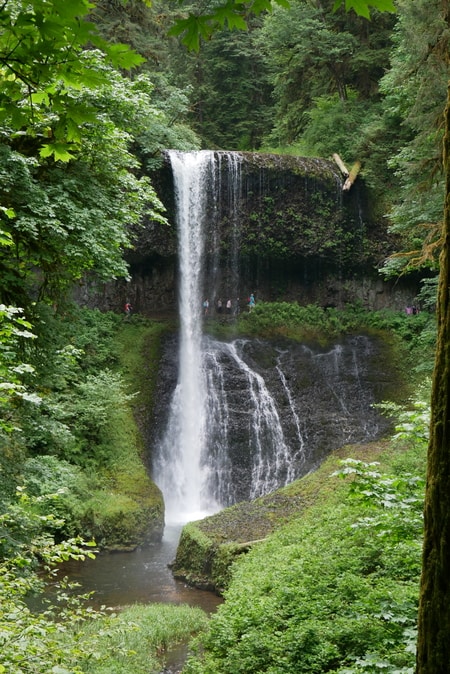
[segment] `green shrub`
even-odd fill
[[[53,456],[42,456],[28,459],[25,463],[23,469],[23,482],[28,494],[39,499],[39,511],[43,514],[51,514],[58,520],[64,520],[58,528],[57,539],[72,537],[80,532],[79,524],[85,511],[85,504],[95,484],[95,480],[89,479],[80,468]],[[51,499],[45,496],[49,494],[53,495]]]
[[[421,551],[423,480],[412,476],[384,475],[376,466],[354,461],[345,463],[339,474],[344,477],[351,476],[347,500],[313,507],[303,517],[285,526],[266,541],[255,546],[248,555],[235,565],[231,584],[225,595],[226,602],[212,618],[209,629],[195,644],[196,654],[190,658],[184,671],[188,674],[263,674],[320,674],[324,672],[370,673],[385,667],[386,671],[410,672],[414,664],[414,653],[411,646],[415,630]]]

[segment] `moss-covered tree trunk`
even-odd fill
[[[425,509],[423,561],[419,608],[417,667],[416,674],[450,674],[450,403],[449,399],[450,387],[450,85],[445,113],[444,166],[446,174],[446,187],[443,232],[443,246],[441,256],[438,298],[438,336],[431,404],[431,419]]]

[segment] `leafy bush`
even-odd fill
[[[346,500],[316,507],[257,546],[236,565],[231,584],[225,595],[226,602],[212,619],[208,631],[195,642],[195,655],[190,658],[184,671],[188,674],[250,674],[266,672],[272,674],[319,674],[325,671],[343,674],[367,674],[381,670],[412,673],[414,662],[414,643],[421,550],[423,480],[412,475],[394,476],[381,474],[375,465],[347,461],[339,474],[351,479]]]
[[[377,407],[386,415],[396,419],[395,429],[395,433],[392,438],[393,441],[405,441],[409,447],[416,445],[423,449],[427,444],[429,436],[431,412],[431,404],[429,392],[431,388],[431,382],[428,378],[417,391],[415,396],[410,398],[407,405],[401,406],[393,402],[386,402],[378,404]]]
[[[55,544],[48,531],[57,523],[53,514],[45,515],[39,512],[41,503],[50,499],[52,495],[33,497],[19,489],[17,498],[8,508],[0,512],[0,535],[2,560],[0,566],[0,674],[82,674],[87,671],[93,674],[147,674],[151,671],[160,671],[162,658],[166,650],[205,626],[207,618],[203,611],[186,606],[135,606],[117,615],[107,610],[95,611],[85,603],[89,596],[76,594],[76,586],[65,579],[55,583],[55,571],[59,563],[70,559],[83,560],[86,556],[94,557],[89,544],[78,538]],[[54,600],[44,600],[41,611],[31,610],[27,602],[30,593],[40,594],[43,589],[43,580],[52,580]],[[41,472],[47,482],[53,482],[48,469],[55,458],[47,457],[50,461],[29,466],[30,482]],[[38,561],[40,565],[39,577],[36,572]],[[70,470],[65,474],[71,479]]]
[[[39,512],[44,515],[52,515],[60,523],[56,536],[58,540],[76,535],[80,530],[80,523],[84,515],[87,501],[95,485],[95,481],[82,472],[80,468],[53,456],[42,456],[28,459],[25,463],[23,469],[23,483],[29,496],[36,497]],[[54,495],[51,499],[45,496],[48,494]]]
[[[17,409],[21,401],[28,401],[34,404],[40,404],[40,397],[27,386],[30,376],[34,374],[34,367],[29,363],[24,361],[24,341],[37,338],[31,330],[32,326],[24,317],[22,308],[0,304],[0,437],[18,430],[19,417]]]

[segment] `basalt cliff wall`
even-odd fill
[[[233,275],[239,274],[239,291],[242,298],[254,291],[257,300],[298,302],[304,305],[312,303],[340,308],[355,301],[370,309],[392,308],[399,309],[412,302],[417,292],[416,281],[387,282],[380,277],[378,270],[384,260],[392,251],[394,243],[387,234],[385,220],[373,217],[363,181],[359,178],[348,192],[343,190],[344,180],[337,165],[329,160],[264,154],[216,152],[217,172],[216,183],[217,198],[212,208],[205,252],[209,266],[222,269],[215,295],[225,297]],[[151,179],[166,210],[168,227],[148,220],[133,235],[133,248],[125,253],[130,266],[131,280],[98,285],[90,278],[76,292],[79,303],[107,310],[120,311],[126,301],[131,302],[135,312],[151,315],[176,313],[177,303],[177,234],[174,183],[169,157],[165,155],[160,169],[152,173]]]

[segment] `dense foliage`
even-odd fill
[[[377,464],[351,460],[344,461],[341,471],[329,477],[329,498],[259,544],[235,565],[230,587],[225,593],[225,603],[212,618],[208,631],[195,643],[196,655],[189,660],[184,672],[202,674],[269,672],[273,674],[336,672],[343,674],[371,674],[382,670],[404,674],[412,673],[415,656],[416,620],[420,563],[424,480],[423,476],[426,438],[413,441],[407,425],[411,425],[411,415],[407,421],[399,423],[399,434],[408,441],[400,452],[392,451],[383,470]],[[337,482],[339,476],[351,480],[344,490]]]
[[[59,493],[58,500],[43,505],[43,512],[52,511],[62,522],[56,529],[58,538],[83,532],[83,536],[93,536],[99,545],[110,547],[134,547],[151,535],[152,524],[159,531],[162,514],[162,504],[159,492],[150,480],[142,461],[142,441],[137,430],[132,411],[136,400],[136,388],[130,389],[131,368],[126,380],[120,367],[122,345],[115,336],[118,331],[125,336],[131,329],[135,347],[146,337],[150,347],[152,339],[157,346],[161,329],[159,325],[128,325],[123,329],[121,316],[67,307],[63,319],[53,316],[50,310],[40,312],[36,343],[28,354],[32,367],[32,397],[16,387],[4,402],[5,419],[10,419],[9,425],[0,436],[0,455],[3,467],[4,499],[13,494],[16,485],[25,486],[29,495],[42,498],[49,493]],[[30,386],[28,367],[23,375]],[[151,374],[147,372],[149,391]]]
[[[24,599],[41,585],[35,568],[89,553],[77,535],[81,529],[104,545],[136,544],[150,515],[160,516],[161,503],[142,465],[139,436],[132,415],[133,393],[117,367],[120,347],[110,336],[118,330],[120,317],[92,312],[81,315],[64,303],[66,293],[90,271],[102,280],[128,276],[124,253],[132,244],[131,232],[147,218],[165,227],[161,206],[147,174],[159,162],[161,149],[207,146],[328,155],[337,150],[348,163],[358,159],[379,211],[399,239],[399,255],[387,262],[386,273],[397,274],[419,264],[436,270],[443,191],[440,124],[448,76],[448,16],[441,0],[397,0],[397,16],[377,14],[378,10],[393,10],[392,0],[317,2],[254,0],[205,3],[65,0],[5,0],[0,11],[0,468],[0,571],[1,617],[0,672],[124,672],[150,667],[146,655],[133,658],[136,617],[98,617],[98,628],[77,629],[91,615],[61,587],[60,599],[70,601],[64,610],[32,613]],[[203,641],[205,653],[189,664],[190,671],[346,672],[411,671],[417,591],[421,484],[400,462],[385,476],[364,465],[347,467],[354,477],[350,494],[360,500],[325,506],[256,550],[239,569],[226,606]],[[343,329],[335,312],[313,316],[313,308],[259,307],[243,330],[294,330],[299,319],[307,332]],[[408,341],[424,375],[434,338],[423,314],[417,317],[370,316],[371,329],[393,328]],[[204,616],[169,612],[157,636],[153,635],[157,617],[149,610],[149,640],[156,651],[175,631],[180,639],[204,623]],[[131,339],[140,345],[143,334],[136,325]],[[178,36],[190,47],[202,47],[199,53],[187,53]],[[373,22],[344,12],[352,7]],[[117,653],[113,664],[108,647],[115,642]],[[360,324],[354,316],[344,329]],[[155,345],[161,328],[153,327]]]

